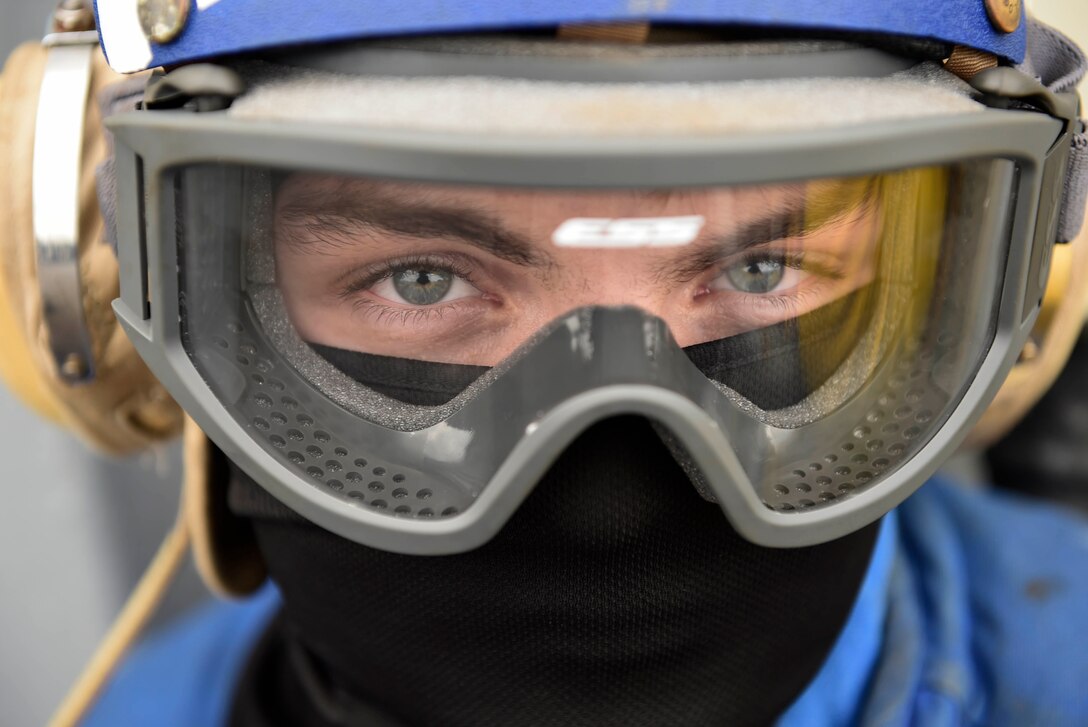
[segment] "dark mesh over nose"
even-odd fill
[[[254,522],[262,549],[286,602],[283,638],[299,642],[325,676],[324,692],[344,702],[365,704],[406,725],[482,726],[531,725],[577,726],[758,725],[771,723],[812,680],[845,622],[867,567],[878,524],[833,542],[805,549],[769,549],[751,545],[733,531],[717,506],[700,498],[645,419],[630,417],[605,421],[588,430],[564,453],[501,532],[478,550],[454,556],[417,557],[386,553],[349,542],[300,520],[262,517]],[[283,725],[313,710],[313,704],[276,704]],[[239,691],[237,710],[244,711],[248,691],[261,689],[259,683],[247,683]],[[233,487],[258,497],[270,497],[240,478]]]

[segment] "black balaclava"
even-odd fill
[[[235,513],[251,518],[271,575],[282,591],[285,606],[255,653],[236,692],[232,724],[259,727],[327,727],[332,725],[478,727],[521,725],[559,726],[766,725],[780,715],[813,679],[847,619],[870,560],[879,524],[826,544],[802,549],[768,549],[748,543],[731,528],[718,506],[701,498],[646,419],[624,416],[598,423],[573,442],[494,540],[471,552],[448,556],[405,556],[358,545],[310,524],[237,472],[229,496]]]

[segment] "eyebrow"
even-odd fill
[[[452,239],[474,246],[497,257],[522,266],[543,267],[551,264],[551,258],[528,238],[506,228],[496,216],[470,207],[445,207],[424,203],[408,202],[378,193],[348,198],[334,195],[315,199],[316,195],[310,195],[286,205],[277,211],[277,218],[288,223],[287,242],[297,247],[321,244],[339,247],[355,244],[361,232],[382,232],[422,239]],[[304,227],[310,239],[304,239],[289,228]]]
[[[781,240],[793,238],[802,240],[819,232],[830,230],[845,224],[857,214],[863,215],[874,209],[876,203],[873,184],[866,184],[862,194],[830,212],[813,218],[806,215],[813,207],[807,193],[780,205],[757,218],[743,224],[737,229],[716,237],[692,250],[690,254],[681,259],[668,271],[663,271],[662,277],[683,281],[692,278],[731,256]]]

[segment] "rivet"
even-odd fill
[[[75,353],[71,353],[65,359],[61,366],[61,370],[65,377],[72,379],[78,379],[83,378],[86,374],[88,369],[82,357]]]
[[[1022,13],[1022,5],[1021,0],[984,0],[987,14],[992,24],[1001,32],[1010,33],[1016,30],[1020,25]]]
[[[1029,337],[1021,351],[1018,359],[1018,363],[1027,363],[1037,359],[1041,352],[1039,344],[1034,339]]]
[[[169,43],[178,37],[184,28],[190,12],[191,0],[138,0],[137,5],[138,18],[145,35],[150,40],[159,44]]]

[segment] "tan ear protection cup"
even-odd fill
[[[1054,246],[1050,273],[1041,311],[1029,340],[1018,362],[1002,385],[996,397],[963,444],[964,449],[982,449],[992,445],[1006,435],[1028,412],[1050,388],[1068,361],[1088,314],[1088,223],[1071,242]]]
[[[255,591],[266,579],[266,569],[249,522],[230,513],[227,502],[227,489],[230,479],[230,470],[226,456],[213,444],[192,420],[186,416],[184,434],[184,449],[183,516],[188,524],[194,561],[204,582],[213,592],[226,597],[242,597]]]
[[[110,70],[100,51],[95,51],[86,114],[79,189],[80,221],[79,257],[84,312],[95,359],[95,378],[87,383],[69,384],[59,376],[49,348],[37,278],[33,223],[32,170],[38,100],[48,49],[34,42],[19,47],[8,59],[0,76],[0,168],[7,172],[0,176],[0,345],[0,378],[32,411],[68,429],[96,449],[115,455],[130,454],[180,434],[186,419],[182,411],[145,366],[116,320],[110,303],[119,295],[117,256],[105,236],[96,185],[96,169],[111,152],[98,101],[112,84],[131,82]],[[222,595],[240,596],[254,591],[264,579],[264,568],[246,524],[231,518],[225,497],[229,473],[223,456],[190,421],[185,439],[184,516],[193,535],[193,552],[199,571],[210,589]]]
[[[110,304],[119,294],[118,265],[115,253],[105,239],[96,188],[96,168],[110,152],[97,99],[100,91],[123,78],[109,69],[100,51],[95,51],[86,113],[79,188],[79,263],[85,320],[89,331],[96,373],[91,382],[69,385],[57,374],[43,318],[34,244],[32,182],[34,140],[39,95],[48,49],[34,42],[19,47],[6,62],[0,84],[0,196],[0,358],[0,377],[33,410],[70,430],[93,447],[112,454],[132,453],[180,433],[183,413],[142,362],[116,320]]]

